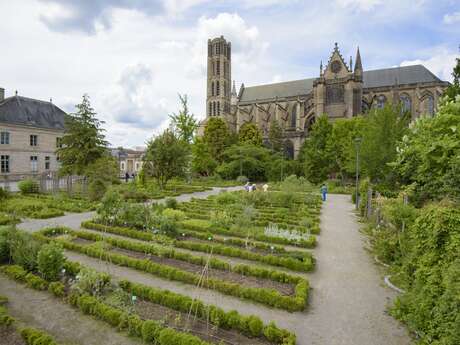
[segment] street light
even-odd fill
[[[359,204],[359,153],[360,147],[362,140],[362,138],[358,137],[354,139],[356,152],[356,173],[355,198],[356,210],[358,210]]]

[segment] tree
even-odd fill
[[[234,179],[240,176],[247,176],[250,180],[261,181],[266,180],[266,171],[267,163],[270,159],[270,151],[264,147],[247,144],[242,145],[234,145],[225,150],[223,154],[224,162],[216,170],[219,175],[227,179]]]
[[[363,127],[363,138],[360,150],[362,159],[361,164],[363,172],[374,182],[382,183],[387,182],[391,182],[392,177],[391,175],[392,169],[388,164],[396,159],[398,145],[408,130],[408,124],[410,120],[408,114],[401,113],[399,106],[388,105],[381,109],[373,109],[367,117]]]
[[[148,144],[144,160],[144,167],[146,174],[155,178],[160,188],[163,189],[171,178],[184,176],[188,161],[188,151],[187,146],[183,145],[183,141],[176,136],[174,132],[169,129],[167,129],[160,135],[149,141]]]
[[[178,138],[187,143],[191,143],[193,139],[195,131],[198,127],[198,123],[193,114],[190,113],[188,107],[188,100],[187,95],[180,95],[179,93],[179,97],[182,108],[178,113],[174,113],[169,116],[171,123]]]
[[[445,94],[448,98],[449,100],[453,101],[457,98],[456,97],[460,95],[460,58],[456,58],[456,65],[453,69],[452,75],[453,77],[453,81],[451,85],[446,89]]]
[[[283,150],[283,131],[277,120],[273,119],[271,122],[269,130],[269,138],[270,146],[274,151],[278,152],[282,152]]]
[[[262,146],[262,134],[258,127],[253,123],[251,122],[247,122],[242,125],[240,129],[239,128],[238,139],[240,144],[249,144],[258,146]]]
[[[321,115],[313,125],[310,135],[304,143],[301,150],[300,161],[304,163],[305,174],[308,180],[313,183],[319,183],[327,179],[328,175],[331,171],[333,166],[333,154],[330,150],[329,144],[332,133],[332,125],[329,121],[327,115]]]
[[[218,117],[211,117],[208,121],[205,127],[203,138],[203,142],[208,146],[210,152],[213,159],[219,162],[223,161],[222,160],[222,154],[225,149],[229,146],[230,140],[230,133],[227,125],[225,121]]]
[[[93,162],[89,164],[86,170],[86,176],[88,177],[89,185],[89,198],[93,200],[98,200],[102,198],[108,187],[112,184],[119,183],[119,169],[117,160],[112,156],[107,153],[105,155],[99,158]]]
[[[107,147],[108,143],[105,139],[103,132],[102,125],[104,122],[97,119],[94,110],[91,106],[89,96],[84,94],[81,103],[76,105],[77,112],[66,117],[65,122],[66,131],[60,142],[61,147],[56,150],[61,163],[60,174],[71,174],[84,175],[88,166],[103,156],[107,151]]]
[[[459,184],[460,180],[460,171],[459,167],[460,157],[460,98],[453,102],[446,102],[440,106],[436,116],[418,118],[405,137],[400,141],[395,159],[391,166],[397,174],[401,184],[415,184],[416,197],[421,203],[425,200],[442,198],[448,196],[455,198],[460,198]]]
[[[195,141],[192,146],[192,170],[193,172],[203,176],[209,176],[213,174],[218,164],[216,160],[212,157],[210,149],[206,143],[200,138],[195,138]]]

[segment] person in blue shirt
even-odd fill
[[[325,201],[326,201],[327,195],[328,190],[326,184],[323,183],[320,189],[320,191],[322,195],[322,200]]]

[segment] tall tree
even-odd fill
[[[456,97],[460,95],[460,58],[456,58],[456,65],[453,69],[452,75],[453,77],[453,81],[451,85],[446,89],[445,94],[448,98],[448,99],[453,101]]]
[[[333,165],[333,153],[331,152],[329,144],[332,133],[332,125],[329,121],[327,115],[321,115],[317,120],[312,127],[309,138],[305,141],[301,151],[300,160],[304,162],[305,175],[310,182],[317,183],[324,181],[328,176],[332,169]]]
[[[195,132],[198,127],[198,123],[193,114],[189,112],[188,105],[188,99],[187,95],[179,95],[179,99],[181,104],[181,108],[178,113],[174,113],[170,115],[171,123],[177,136],[183,141],[187,143],[191,143],[193,139]]]
[[[399,143],[407,132],[410,119],[408,114],[401,113],[399,106],[386,105],[383,109],[373,109],[369,114],[365,122],[363,130],[363,138],[360,150],[361,152],[361,165],[364,171],[370,178],[374,182],[391,182],[391,167],[387,164],[396,160],[397,151]]]
[[[203,176],[209,176],[213,174],[218,164],[216,160],[212,156],[209,148],[207,144],[200,138],[196,138],[192,146],[192,171]]]
[[[259,146],[262,146],[262,134],[258,127],[253,123],[251,122],[245,122],[241,127],[238,134],[239,143],[242,144],[247,144]]]
[[[281,127],[276,119],[275,119],[271,121],[269,131],[269,138],[270,146],[274,151],[278,152],[282,152],[283,150],[283,131]]]
[[[184,176],[187,167],[189,154],[187,147],[183,145],[183,141],[176,136],[174,132],[169,129],[167,129],[160,135],[149,141],[145,155],[143,168],[146,174],[156,179],[157,183],[162,190],[171,178]]]
[[[76,112],[66,117],[65,122],[66,131],[60,142],[61,146],[57,151],[61,164],[60,172],[63,174],[76,174],[80,175],[84,174],[89,165],[90,165],[107,153],[107,147],[108,143],[105,139],[102,126],[104,122],[97,119],[95,110],[91,107],[89,96],[84,94],[81,103],[76,105]]]
[[[222,118],[218,117],[211,117],[208,121],[205,127],[203,138],[204,143],[207,145],[211,154],[212,158],[219,162],[223,161],[222,160],[222,153],[229,145],[231,137],[228,127],[226,123]]]

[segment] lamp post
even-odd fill
[[[355,191],[355,205],[356,210],[358,210],[359,204],[359,153],[360,147],[362,140],[362,138],[358,137],[354,139],[356,152],[356,172]]]

